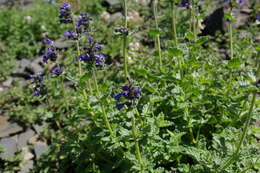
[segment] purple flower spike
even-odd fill
[[[135,88],[133,89],[134,95],[135,98],[140,98],[141,96],[141,89],[139,88]]]
[[[113,98],[118,101],[119,101],[122,95],[122,93],[117,93],[113,95]]]
[[[89,37],[88,40],[89,45],[91,45],[94,41],[93,37]]]
[[[64,4],[60,6],[60,13],[59,17],[60,19],[60,23],[69,24],[67,23],[72,23],[71,9],[71,5],[70,4],[66,2],[65,4],[64,2]]]
[[[51,74],[55,76],[57,76],[61,75],[63,71],[63,67],[58,65],[54,67],[51,69]]]
[[[189,5],[189,0],[181,0],[180,6],[184,7],[188,7]]]
[[[103,67],[105,63],[105,59],[104,55],[100,54],[96,54],[95,56],[96,60],[95,59],[96,63],[95,61],[96,66],[98,66]]]
[[[114,94],[113,96],[117,103],[116,105],[117,109],[121,110],[124,106],[125,104],[128,108],[129,107],[135,104],[137,99],[139,99],[141,96],[141,90],[140,88],[136,88],[132,87],[132,83],[130,79],[128,79],[129,83],[121,87],[121,88],[123,91],[119,93]],[[120,102],[123,101],[119,99],[122,97],[124,97],[126,101],[124,103]]]
[[[88,30],[89,28],[90,21],[93,19],[86,13],[81,13],[78,18],[77,21],[76,28],[79,33],[81,33]]]
[[[78,36],[76,32],[69,31],[65,31],[67,32],[64,32],[64,36],[69,39],[72,40],[77,40]]]
[[[119,110],[121,110],[124,106],[126,104],[116,104],[116,108]]]
[[[54,41],[50,40],[52,39],[47,38],[43,40],[44,43],[49,45],[53,45],[54,43]]]
[[[260,22],[260,14],[259,12],[256,16],[256,20]]]
[[[95,47],[95,51],[100,51],[102,48],[102,46],[100,45],[96,45]]]
[[[56,48],[51,47],[50,46],[44,54],[43,57],[43,62],[46,63],[47,63],[49,59],[53,61],[55,61],[57,57],[57,53],[55,49]]]

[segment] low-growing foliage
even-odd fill
[[[236,172],[259,172],[259,143],[256,133],[260,127],[251,128],[251,122],[259,121],[260,103],[257,97],[259,90],[259,48],[252,37],[241,40],[235,34],[240,31],[233,30],[230,34],[232,58],[221,59],[216,43],[210,43],[210,37],[206,36],[198,37],[199,31],[197,24],[201,14],[197,14],[199,1],[192,1],[192,8],[187,1],[173,1],[155,3],[150,7],[154,14],[150,21],[146,21],[144,25],[148,25],[155,20],[155,24],[148,29],[149,33],[143,34],[155,38],[155,46],[142,45],[134,52],[130,47],[130,43],[141,38],[135,35],[134,27],[128,21],[126,9],[134,8],[131,1],[121,1],[125,14],[123,22],[113,28],[106,28],[112,24],[107,24],[105,20],[98,21],[89,7],[75,10],[69,2],[61,3],[59,10],[54,12],[57,25],[53,23],[54,29],[50,29],[48,38],[43,41],[47,44],[43,58],[45,65],[44,73],[31,75],[31,90],[15,88],[8,92],[5,96],[7,104],[3,106],[5,110],[11,110],[9,114],[29,124],[46,121],[46,129],[42,134],[51,146],[50,150],[37,161],[37,165],[31,172],[75,172],[79,173],[96,172],[108,173],[113,172],[191,172],[197,173]],[[165,15],[172,17],[174,26],[164,25],[162,21],[171,21],[167,19],[161,19],[157,17],[170,9],[160,11],[159,5],[165,5],[166,2],[172,10],[186,10],[180,9],[180,4],[194,15],[189,17],[187,10],[183,15]],[[53,40],[59,37],[65,37],[72,46],[66,50],[56,48]],[[183,19],[176,21],[180,16],[191,18],[183,27],[179,26]],[[99,1],[93,1],[92,8],[102,11]],[[167,32],[161,31],[159,27],[164,28],[169,27]],[[59,35],[64,32],[64,36]],[[251,28],[256,27],[252,24]]]

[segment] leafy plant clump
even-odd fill
[[[59,49],[54,45],[57,35],[43,39],[46,47],[42,60],[45,66],[45,72],[31,76],[31,90],[27,89],[23,91],[16,89],[9,93],[12,99],[5,109],[13,109],[10,114],[24,113],[27,109],[31,115],[17,117],[30,124],[45,121],[48,128],[42,134],[51,146],[50,150],[37,161],[37,165],[31,172],[75,172],[79,173],[96,172],[106,173],[111,172],[188,172],[200,173],[233,172],[259,172],[259,139],[256,135],[260,128],[253,123],[259,121],[260,107],[260,101],[258,97],[260,82],[259,48],[253,37],[241,40],[235,35],[241,31],[232,28],[233,18],[227,14],[227,19],[230,23],[227,48],[229,55],[224,61],[221,57],[208,36],[198,36],[200,32],[199,21],[202,15],[199,10],[199,5],[206,5],[196,1],[181,1],[175,0],[164,2],[153,1],[149,8],[153,12],[149,20],[143,25],[150,25],[147,33],[142,33],[143,38],[135,35],[135,27],[128,16],[133,4],[128,1],[122,0],[123,19],[115,28],[106,30],[106,21],[100,21],[86,12],[81,12],[76,7],[81,5],[78,1],[61,3],[57,16],[59,24],[64,32],[63,36],[72,47],[65,49]],[[166,12],[171,11],[172,23],[164,26],[160,16],[166,11],[160,10],[160,4],[169,6]],[[154,45],[142,45],[134,51],[130,47],[136,40],[151,38]],[[185,17],[189,19],[184,28],[179,28],[183,21],[179,17]],[[232,7],[241,5],[242,1],[232,2]],[[178,16],[180,10],[187,10],[183,14],[188,16]],[[165,34],[160,28],[168,29],[169,35]],[[238,49],[243,44],[246,50]],[[116,40],[114,45],[111,40]],[[256,27],[252,24],[251,28]]]

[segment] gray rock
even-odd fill
[[[1,84],[5,87],[10,87],[12,85],[13,79],[14,78],[10,77],[9,78]]]
[[[30,160],[26,162],[25,161],[23,168],[19,171],[17,172],[20,173],[28,173],[30,170],[31,169],[33,168],[33,162],[34,161]]]
[[[42,62],[42,57],[37,57],[39,58],[35,58],[30,64],[30,68],[35,74],[39,73],[43,71],[43,67],[40,65]]]
[[[120,0],[106,0],[107,3],[111,6],[115,5],[120,4]]]
[[[50,147],[44,144],[40,144],[38,145],[34,145],[34,149],[36,156],[37,160],[44,152],[46,152],[49,148]]]
[[[18,123],[13,123],[9,122],[7,117],[1,116],[0,117],[0,138],[4,137],[9,136],[12,134],[18,133],[19,132],[23,130],[24,129],[17,124]]]
[[[30,63],[32,63],[27,59],[21,59],[19,63],[17,63],[17,65],[13,68],[12,72],[15,73],[24,73],[25,69],[30,67]]]
[[[27,145],[29,139],[35,134],[33,130],[30,129],[26,131],[27,132],[21,133],[18,137],[18,143],[17,143],[19,147],[23,147]]]
[[[12,136],[14,137],[2,138],[0,141],[0,145],[5,148],[5,151],[1,153],[0,154],[0,158],[5,159],[7,158],[14,157],[15,151],[16,153],[16,148],[17,136]]]
[[[38,134],[40,134],[43,130],[43,128],[45,124],[44,122],[42,125],[36,124],[33,125],[33,127],[37,133]]]
[[[28,147],[23,147],[22,150],[21,154],[23,157],[24,161],[26,161],[30,160],[35,156],[30,152]]]

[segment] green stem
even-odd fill
[[[157,33],[155,38],[158,51],[159,57],[159,66],[160,64],[159,68],[161,71],[162,67],[162,58],[161,51],[160,38],[159,29],[157,17],[158,17],[158,13],[157,8],[158,2],[157,0],[153,0],[153,12],[155,25],[155,29],[156,29],[158,33]]]
[[[82,70],[81,63],[80,59],[78,59],[78,63],[79,75],[82,76]],[[80,56],[80,50],[79,41],[78,38],[76,42],[77,48],[77,55]]]
[[[231,20],[229,23],[229,31],[230,45],[230,58],[233,59],[233,30]]]
[[[109,131],[111,136],[113,136],[113,132],[111,126],[107,117],[107,114],[102,100],[100,90],[99,92],[99,88],[97,82],[96,67],[94,67],[93,74],[95,87],[97,92],[97,99],[100,101],[102,113],[103,122],[104,120],[105,124]]]
[[[177,35],[176,23],[177,19],[177,8],[175,8],[175,4],[172,0],[171,2],[171,6],[172,10],[171,9],[172,13],[172,27],[173,37],[175,45],[176,47],[177,45],[178,40]]]
[[[143,163],[140,151],[137,137],[137,133],[135,121],[135,116],[133,113],[132,118],[132,132],[135,144],[135,152],[137,160],[138,160],[141,167],[143,170]]]
[[[228,168],[230,165],[236,161],[236,159],[239,155],[240,150],[244,141],[246,137],[247,131],[249,127],[251,119],[252,119],[253,113],[254,108],[256,100],[257,92],[254,91],[253,94],[251,102],[251,104],[247,118],[245,122],[245,123],[240,140],[239,139],[239,143],[235,152],[231,157],[221,168],[222,168],[221,170]],[[260,64],[258,64],[257,73],[256,71],[256,76],[257,82],[260,78]]]
[[[64,80],[64,74],[62,74],[60,79],[61,79],[62,93],[65,105],[66,110],[68,111],[68,104],[67,99],[67,95],[65,91]]]
[[[192,17],[191,15],[192,19],[192,31],[195,39],[196,41],[197,34],[197,30],[196,32],[197,28],[196,26],[197,26],[196,11],[195,3],[196,2],[192,1],[191,11]]]
[[[128,73],[128,66],[127,51],[128,44],[127,43],[127,39],[128,35],[125,33],[124,32],[123,39],[123,49],[124,65],[124,72],[125,78],[127,78],[129,74]],[[127,29],[128,28],[127,13],[127,1],[125,0],[123,0],[123,5],[124,21],[124,29]]]

